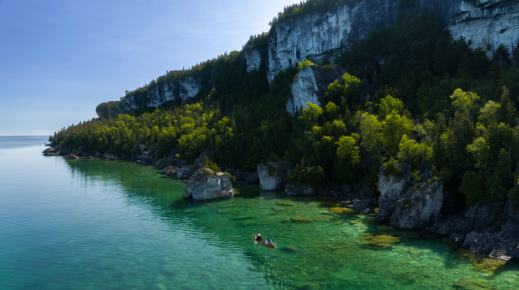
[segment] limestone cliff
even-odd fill
[[[326,13],[314,13],[297,19],[275,24],[270,31],[266,53],[257,49],[244,51],[243,56],[246,62],[246,72],[258,71],[262,60],[262,54],[266,57],[268,81],[272,81],[280,72],[306,59],[319,63],[326,57],[333,62],[335,56],[354,42],[365,38],[371,30],[379,30],[395,23],[399,13],[432,9],[438,11],[445,29],[449,30],[454,39],[465,38],[472,48],[482,47],[487,50],[489,55],[502,44],[510,50],[516,45],[519,38],[519,0],[405,0],[359,0],[354,4],[341,6]],[[178,97],[184,102],[193,97],[205,86],[212,86],[211,81],[202,83],[200,80],[190,77],[183,80],[157,85],[145,92],[128,96],[123,99],[124,109],[128,111],[148,107],[157,107]],[[312,94],[300,99],[295,94],[286,109],[292,114],[296,108],[309,101],[315,100],[316,96]]]
[[[301,108],[306,108],[307,101],[321,106],[321,99],[328,90],[328,85],[341,77],[342,71],[335,65],[333,66],[320,67],[318,66],[310,66],[300,71],[292,87],[292,95],[287,102],[286,109],[291,116],[295,116],[297,110],[301,111]]]
[[[268,78],[270,82],[277,74],[287,68],[307,59],[317,62],[327,56],[333,59],[336,53],[353,42],[365,38],[372,29],[379,30],[386,26],[394,24],[399,13],[414,9],[420,11],[426,8],[439,11],[443,23],[455,40],[462,36],[474,48],[479,47],[490,48],[489,54],[501,44],[510,49],[519,38],[519,0],[415,0],[414,5],[401,5],[401,0],[363,0],[352,6],[344,5],[324,14],[315,13],[299,19],[276,24],[272,30],[269,41],[268,62]]]
[[[150,89],[144,94],[137,94],[125,97],[123,100],[124,107],[126,111],[130,111],[136,109],[148,107],[153,107],[157,108],[168,101],[174,101],[177,97],[181,99],[184,104],[189,98],[195,97],[201,89],[202,85],[200,81],[189,76],[189,78],[172,83],[167,83],[163,85],[158,85]]]

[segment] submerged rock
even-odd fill
[[[480,258],[473,262],[472,266],[478,270],[484,272],[494,275],[503,270],[504,267],[507,262],[507,261],[500,260],[491,258]]]
[[[481,282],[475,279],[471,278],[465,278],[454,282],[453,284],[453,288],[455,289],[466,290],[492,290],[496,288],[492,286]]]
[[[283,162],[270,162],[266,165],[262,164],[257,164],[260,186],[261,190],[273,191],[283,189],[285,182],[286,177],[291,173],[291,166]]]
[[[295,204],[289,201],[280,201],[276,203],[277,205],[284,206],[294,206]]]
[[[251,216],[241,216],[237,217],[233,217],[230,219],[235,220],[243,220],[252,219],[255,217]]]
[[[394,246],[393,245],[401,241],[401,239],[402,238],[393,236],[386,234],[377,234],[367,233],[362,236],[361,240],[362,246],[367,248],[381,250],[386,249],[390,249]]]
[[[183,197],[186,198],[192,198],[198,200],[203,200],[230,197],[234,197],[234,192],[232,187],[231,176],[223,172],[215,173],[207,168],[202,168],[197,170],[186,186]]]
[[[347,208],[337,207],[332,207],[331,209],[330,207],[330,212],[337,213],[335,214],[347,215],[355,213],[355,211],[351,209]]]
[[[313,223],[313,221],[305,217],[294,217],[290,219],[292,220],[291,221],[295,223]]]
[[[320,206],[327,207],[339,207],[343,204],[342,203],[332,202],[318,202],[319,207]]]

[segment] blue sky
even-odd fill
[[[221,1],[193,0],[189,1],[165,0],[76,0],[0,0],[0,135],[48,135],[62,127],[96,117],[95,108],[99,103],[118,99],[124,95],[125,90],[132,90],[147,83],[169,70],[181,69],[230,51],[239,50],[252,34],[258,34],[269,29],[268,23],[285,6],[296,2],[292,0],[241,1],[237,0]]]

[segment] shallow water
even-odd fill
[[[68,160],[62,157],[45,157],[41,155],[46,138],[28,138],[21,141],[0,139],[0,274],[0,289],[252,289],[397,289],[451,289],[454,282],[461,279],[473,279],[499,289],[519,289],[519,263],[511,262],[495,275],[477,269],[473,264],[476,258],[460,259],[450,247],[440,242],[441,238],[428,236],[418,232],[396,231],[387,226],[373,223],[373,216],[339,215],[329,209],[336,200],[327,198],[289,198],[282,192],[261,192],[255,185],[235,184],[236,198],[202,202],[181,199],[185,182],[161,177],[157,169],[121,162],[82,159]],[[367,233],[391,235],[401,240],[388,249],[378,250],[362,246],[363,236]],[[278,248],[272,249],[253,243],[252,234],[256,232],[273,239]]]

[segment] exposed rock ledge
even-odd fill
[[[287,102],[286,105],[287,112],[294,118],[297,110],[301,111],[301,108],[306,108],[307,101],[320,106],[322,105],[321,98],[327,93],[329,84],[340,78],[342,75],[342,71],[338,66],[332,65],[323,67],[311,65],[300,71],[292,87],[292,95]]]
[[[284,189],[285,179],[291,172],[291,165],[280,162],[269,162],[268,165],[260,164],[257,165],[259,177],[260,186],[261,190],[272,191]]]
[[[381,194],[380,199],[380,209],[377,218],[378,221],[385,221],[390,220],[393,225],[398,228],[411,229],[424,228],[437,222],[439,219],[444,197],[443,196],[443,182],[440,180],[434,180],[432,170],[428,169],[419,172],[419,180],[411,179],[410,172],[410,167],[407,163],[399,164],[401,171],[398,176],[384,175],[384,166],[380,169],[378,187]]]
[[[184,192],[183,198],[192,198],[196,200],[204,200],[228,197],[233,197],[234,193],[231,180],[231,176],[225,173],[219,172],[215,174],[213,171],[207,168],[202,168],[195,171],[195,173],[188,182],[188,184]]]

